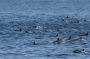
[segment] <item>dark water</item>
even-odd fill
[[[89,44],[90,40],[89,41],[90,37],[89,38],[90,31],[90,21],[86,19],[81,19],[76,17],[72,17],[67,15],[64,16],[60,15],[42,15],[38,16],[40,15],[28,16],[24,16],[9,14],[2,14],[4,15],[0,16],[0,59],[77,59],[75,58],[82,59],[89,59],[90,57],[90,48]],[[72,38],[80,37],[81,34],[86,34],[84,33],[88,33],[88,35],[85,35],[81,37],[85,40],[82,42],[79,41],[75,42],[67,42],[60,44],[53,44],[52,42],[56,40],[58,37],[61,38],[68,38],[70,36],[74,37]],[[76,49],[81,49],[81,48],[85,49],[84,53],[74,53],[73,51]]]
[[[89,5],[90,7],[90,1],[88,0],[0,0],[0,59],[90,59],[90,39],[89,41],[90,37],[90,11]],[[83,41],[77,40],[72,40],[69,42],[68,42],[65,40],[64,43],[58,44],[54,44],[53,41],[56,41],[58,37],[59,38],[63,40],[65,39],[62,38],[67,38],[71,36],[73,39],[77,38],[82,37]],[[80,51],[78,52],[76,51],[80,49],[84,49],[86,51]],[[88,36],[87,34],[88,32]],[[74,41],[76,42],[73,42]]]

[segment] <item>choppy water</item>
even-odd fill
[[[89,44],[90,40],[90,36],[89,38],[90,35],[87,36],[83,36],[83,40],[84,39],[86,40],[82,43],[83,42],[76,42],[70,43],[72,42],[67,42],[63,44],[53,44],[52,42],[58,38],[56,37],[62,38],[66,38],[70,36],[71,34],[74,37],[79,37],[79,36],[82,32],[86,33],[87,32],[90,34],[90,21],[86,19],[82,19],[74,17],[69,16],[69,18],[68,19],[66,14],[65,16],[59,15],[39,15],[29,16],[25,16],[10,14],[1,14],[0,19],[0,59],[77,59],[75,58],[80,59],[89,59],[90,57],[90,45],[89,47],[90,43]],[[79,48],[83,48],[85,49],[85,53],[73,53],[74,50]],[[34,44],[33,42],[35,42],[35,46]],[[57,35],[58,33],[58,37]]]

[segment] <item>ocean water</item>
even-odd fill
[[[90,21],[89,15],[90,17],[89,9],[90,11],[89,4],[89,0],[0,0],[0,59],[90,59],[90,39]],[[85,40],[83,41],[78,41],[78,40],[75,42],[67,42],[60,44],[53,44],[53,41],[57,40],[57,38],[59,38],[65,40],[62,38],[67,38],[71,36],[73,37],[71,38],[79,38],[81,34],[85,34],[88,33],[88,35],[84,35],[81,37]],[[80,53],[78,53],[72,52],[78,49],[85,49],[85,51]]]

